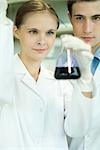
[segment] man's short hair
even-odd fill
[[[67,4],[68,10],[71,16],[72,14],[72,7],[74,3],[81,2],[94,2],[92,1],[96,2],[94,1],[100,1],[100,0],[67,0]]]

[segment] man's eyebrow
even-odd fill
[[[76,16],[74,17],[79,16],[80,16],[80,17],[85,15],[79,14],[75,14],[72,16]]]
[[[75,14],[72,16],[77,17],[85,17],[85,15],[79,14]],[[91,17],[100,17],[100,14],[98,14],[90,16]]]
[[[92,17],[100,17],[100,14],[95,14],[97,15],[93,15]]]

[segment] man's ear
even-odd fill
[[[20,39],[20,34],[19,30],[15,25],[13,28],[13,31],[15,38]]]

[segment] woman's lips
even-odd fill
[[[42,53],[47,50],[45,49],[35,49],[33,50],[39,53]]]

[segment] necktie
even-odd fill
[[[96,57],[94,57],[92,62],[91,71],[94,76],[94,72],[95,73],[97,67],[99,64],[100,60]]]

